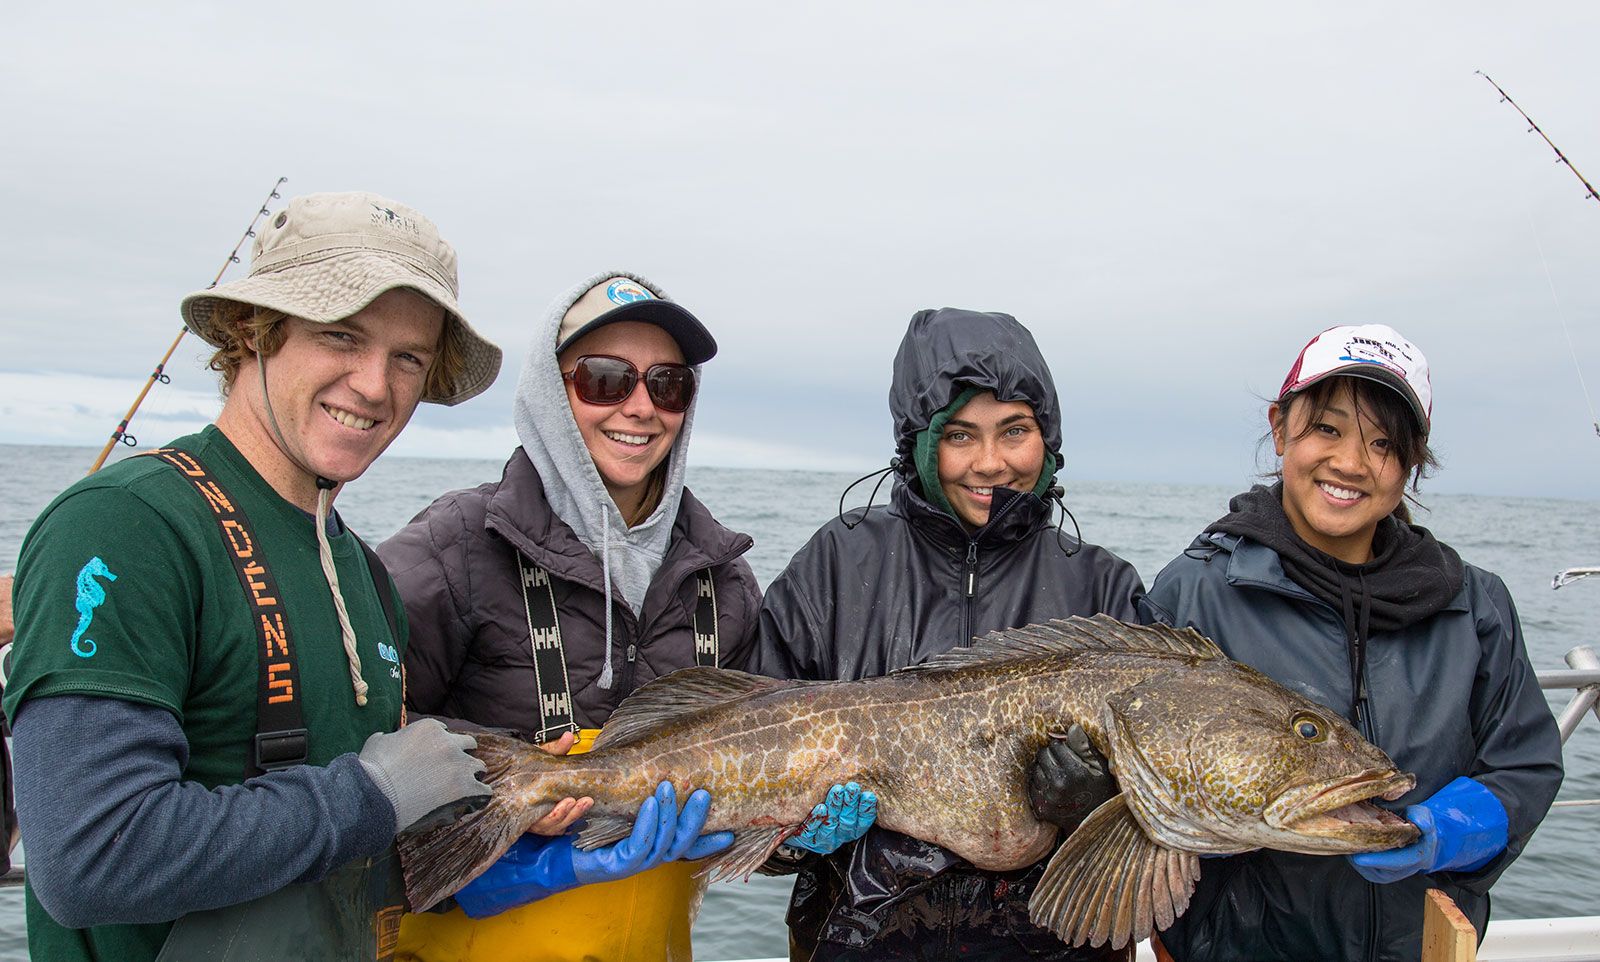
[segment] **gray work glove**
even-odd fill
[[[1029,775],[1028,794],[1031,807],[1036,817],[1068,831],[1072,830],[1101,804],[1117,794],[1118,788],[1114,778],[1109,773],[1105,758],[1097,751],[1081,726],[1074,722],[1064,737],[1052,735],[1039,750]]]
[[[466,753],[477,746],[473,737],[451,732],[436,719],[424,719],[391,733],[375,733],[367,738],[358,758],[364,769],[392,804],[397,822],[396,832],[423,827],[425,816],[460,808],[462,812],[479,807],[489,799],[493,790],[475,777],[487,767],[482,761]]]

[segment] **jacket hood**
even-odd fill
[[[640,275],[624,271],[605,271],[584,280],[554,300],[535,334],[519,375],[513,406],[514,424],[525,453],[543,481],[547,500],[555,513],[607,568],[608,578],[637,615],[649,585],[666,552],[682,494],[686,467],[686,454],[698,399],[691,403],[667,459],[668,472],[660,503],[646,521],[630,529],[607,491],[578,430],[568,399],[556,356],[556,340],[563,315],[572,304],[597,283],[616,276],[629,277],[663,300],[671,300],[661,288]],[[701,367],[693,366],[698,379]]]
[[[934,415],[952,403],[965,385],[993,392],[1000,402],[1023,401],[1033,408],[1048,450],[1060,465],[1061,421],[1057,392],[1048,367],[1030,332],[1011,315],[946,308],[923,310],[914,315],[896,354],[889,397],[901,477],[915,477],[913,458],[917,434],[929,426]]]

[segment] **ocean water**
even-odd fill
[[[1563,654],[1578,644],[1600,645],[1600,577],[1553,592],[1550,577],[1561,568],[1600,564],[1600,499],[1583,501],[1439,495],[1424,498],[1430,510],[1418,518],[1473,563],[1502,575],[1516,599],[1532,661],[1537,669],[1564,668]],[[837,512],[841,492],[853,477],[834,473],[691,468],[690,486],[724,524],[752,535],[756,544],[747,557],[763,586],[773,578],[814,529]],[[1203,526],[1222,513],[1233,490],[1229,487],[1068,481],[1067,498],[1087,540],[1108,547],[1134,564],[1147,583]],[[1493,889],[1493,916],[1498,919],[1600,914],[1600,865],[1594,857],[1600,807],[1555,808],[1522,856]],[[340,497],[338,507],[349,524],[371,542],[384,539],[440,493],[500,476],[500,461],[383,459]],[[695,932],[697,959],[742,959],[784,956],[788,950],[783,919],[790,885],[787,879],[758,877],[710,886]],[[82,474],[97,452],[91,448],[0,446],[0,573],[12,570],[27,526],[55,494]],[[1600,799],[1600,726],[1591,714],[1566,746],[1567,777],[1559,799]],[[0,962],[26,960],[20,889],[0,890]],[[1555,710],[1566,703],[1570,692],[1549,692]],[[850,505],[863,503],[868,486],[853,490]]]

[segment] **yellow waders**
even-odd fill
[[[618,962],[649,960],[692,962],[690,931],[704,881],[692,877],[701,864],[680,861],[665,864],[621,881],[585,885],[485,919],[471,920],[457,907],[446,913],[408,914],[402,917],[395,962]],[[587,752],[598,730],[584,729],[571,753]]]

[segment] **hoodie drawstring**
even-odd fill
[[[319,490],[317,508],[314,521],[320,563],[333,598],[342,641],[350,671],[356,704],[364,707],[367,703],[368,685],[361,675],[361,663],[356,644],[356,638],[341,591],[326,529],[326,523],[331,504],[331,493],[337,483],[318,475],[292,455],[276,420],[267,390],[264,357],[257,351],[256,355],[262,396],[269,422],[285,455],[301,469],[314,476]]]
[[[1336,562],[1335,567],[1341,591],[1342,612],[1351,670],[1352,702],[1349,717],[1353,723],[1362,728],[1362,709],[1367,697],[1365,685],[1365,665],[1367,643],[1370,631],[1371,598],[1366,581],[1365,571],[1357,566],[1354,572],[1357,580],[1356,593],[1359,597],[1359,611],[1352,593],[1348,570]]]
[[[602,510],[602,541],[601,550],[602,556],[605,642],[604,649],[604,666],[598,682],[599,688],[610,690],[613,682],[612,641],[612,624],[611,571],[609,541],[609,506],[603,506],[607,509]]]
[[[888,467],[871,472],[853,482],[841,494],[839,505],[839,516],[841,521],[847,529],[852,529],[863,521],[872,508],[876,495],[882,484],[892,472],[896,471],[901,465],[901,458],[895,457],[890,460]],[[851,489],[875,476],[878,478],[869,496],[869,500],[861,515],[853,521],[844,518],[844,501]]]
[[[1062,512],[1062,518],[1058,519],[1056,534],[1058,547],[1062,550],[1066,557],[1071,557],[1082,549],[1083,541],[1080,528],[1075,517],[1066,506],[1064,502],[1064,488],[1058,484],[1053,484],[1046,490],[1046,500],[1053,500]],[[1063,524],[1066,519],[1072,520],[1074,525],[1076,540],[1076,546],[1069,550],[1062,542]]]

